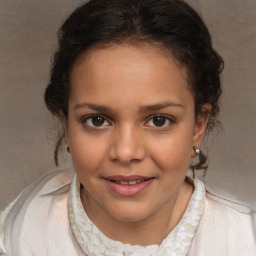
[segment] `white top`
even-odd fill
[[[72,229],[76,238],[86,255],[93,255],[93,253],[98,256],[116,256],[123,255],[128,256],[133,255],[154,256],[164,256],[168,255],[173,256],[182,256],[187,254],[203,211],[205,198],[205,188],[203,183],[198,180],[194,180],[195,188],[194,193],[193,193],[186,210],[183,216],[178,224],[161,243],[160,245],[140,246],[134,246],[109,239],[93,224],[84,211],[83,208],[80,197],[80,183],[76,175],[71,184],[69,206],[69,215]]]
[[[254,223],[255,212],[249,208],[240,204],[231,202],[222,198],[205,191],[204,184],[198,180],[194,180],[195,188],[183,217],[177,225],[162,242],[160,245],[140,246],[133,246],[109,239],[90,221],[83,209],[80,198],[80,184],[75,174],[69,170],[52,172],[40,179],[24,190],[16,200],[0,215],[0,254],[6,252],[6,256],[13,255],[13,256],[82,255],[137,256],[162,255],[195,256],[242,256],[256,256],[255,221]]]

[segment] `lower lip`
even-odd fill
[[[134,185],[124,185],[117,183],[111,181],[106,179],[106,182],[110,188],[114,193],[119,195],[122,196],[134,196],[138,194],[148,187],[151,183],[152,183],[153,179],[146,180]]]

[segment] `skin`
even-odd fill
[[[74,166],[81,183],[81,197],[84,208],[88,216],[101,231],[110,238],[126,243],[144,245],[159,244],[177,224],[182,217],[193,191],[193,185],[189,184],[185,179],[191,158],[196,156],[192,145],[199,147],[203,139],[208,118],[208,115],[200,116],[195,120],[194,105],[194,100],[188,85],[186,69],[160,48],[145,44],[144,46],[116,45],[93,49],[81,55],[75,64],[71,76],[71,92],[69,102],[69,114],[67,119],[62,118],[67,144],[70,148]],[[108,185],[105,178],[114,175],[120,175],[124,176],[137,175],[148,177],[153,177],[152,182],[145,189],[135,196],[120,196],[113,192]],[[101,116],[99,126],[95,126],[95,118],[90,118],[92,114]],[[160,126],[152,116],[157,114],[162,116]],[[210,109],[209,104],[203,107]]]

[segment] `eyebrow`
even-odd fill
[[[183,108],[185,107],[181,104],[170,102],[164,102],[166,103],[155,104],[142,106],[140,107],[138,112],[141,113],[145,113],[149,112],[158,111],[165,108],[174,107]],[[80,103],[76,105],[75,104],[74,110],[81,108],[87,108],[103,113],[110,113],[115,114],[116,112],[115,110],[108,106],[102,105],[93,104],[89,103]]]
[[[100,105],[87,103],[80,103],[76,105],[75,104],[74,111],[75,109],[84,108],[89,108],[96,111],[105,113],[108,112],[114,113],[115,111],[110,107],[104,105]]]
[[[165,108],[172,107],[184,108],[185,107],[181,104],[170,102],[166,102],[164,103],[149,105],[144,106],[140,107],[139,112],[141,113],[157,111]]]

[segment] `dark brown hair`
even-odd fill
[[[189,81],[188,82],[194,97],[195,103],[195,117],[205,114],[202,106],[206,103],[210,103],[212,108],[207,126],[208,134],[216,124],[216,118],[219,112],[219,100],[221,93],[220,78],[220,74],[223,68],[223,60],[213,48],[209,31],[200,17],[190,6],[183,1],[177,0],[91,0],[74,11],[61,27],[58,34],[59,46],[54,56],[52,66],[50,82],[45,92],[45,101],[48,108],[52,114],[59,118],[61,111],[68,119],[68,104],[70,89],[69,79],[75,62],[82,53],[98,45],[128,43],[132,44],[141,43],[148,43],[157,44],[165,49],[187,69]],[[199,162],[191,167],[194,170],[208,168],[205,164],[207,159],[205,155],[201,153],[199,158]],[[55,161],[58,165],[57,156],[62,137],[60,135],[55,152]]]

